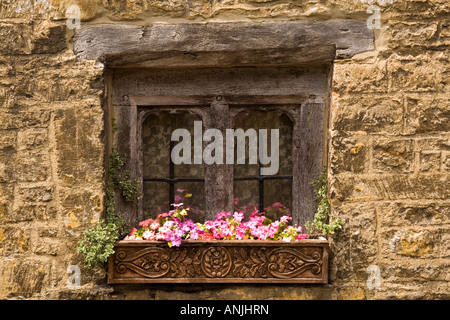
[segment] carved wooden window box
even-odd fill
[[[158,241],[134,240],[132,241],[117,241],[115,248],[115,254],[111,256],[108,262],[108,283],[112,284],[173,283],[318,283],[328,283],[328,255],[329,245],[328,241],[316,240],[304,240],[293,243],[278,241],[233,240],[211,241],[184,241],[180,247],[169,248],[166,242]]]

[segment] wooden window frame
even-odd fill
[[[183,88],[178,86],[171,92],[166,91],[168,85],[160,90],[145,89],[135,79],[125,77],[128,71],[132,76],[145,68],[164,69],[170,74],[174,68],[184,68],[200,70],[204,68],[255,68],[278,67],[295,69],[304,66],[327,66],[326,86],[317,95],[311,90],[307,75],[299,73],[306,81],[296,86],[287,89],[277,93],[266,87],[259,93],[246,94],[251,99],[268,95],[288,99],[292,92],[296,95],[303,95],[300,102],[303,108],[298,121],[305,137],[314,136],[315,129],[311,125],[318,123],[313,112],[315,108],[323,108],[323,152],[321,165],[327,163],[328,127],[333,66],[335,60],[348,59],[357,54],[374,49],[375,38],[373,30],[368,29],[365,21],[344,19],[318,22],[293,21],[178,24],[155,24],[144,27],[132,25],[97,25],[84,27],[74,35],[74,52],[79,61],[97,61],[96,68],[104,68],[106,91],[105,100],[105,132],[106,146],[118,146],[120,152],[128,156],[131,172],[137,177],[137,157],[129,157],[138,153],[137,136],[138,106],[153,105],[152,101],[164,101],[168,96],[171,104],[183,105],[191,99],[199,98],[208,104],[217,94],[224,94],[231,102],[233,93],[227,92],[228,88],[223,87],[215,92],[203,87],[201,96],[187,96]],[[123,263],[130,263],[136,268],[135,259],[153,258],[156,254],[163,258],[164,266],[174,266],[174,270],[182,271],[183,264],[176,261],[185,248],[174,248],[170,251],[162,247],[162,243],[147,242],[117,243],[115,256],[110,259],[108,267],[108,283],[142,283],[205,282],[222,283],[226,282],[241,283],[326,283],[328,278],[328,242],[297,243],[297,249],[285,243],[271,243],[267,246],[254,242],[214,243],[214,247],[243,247],[229,252],[230,256],[244,248],[249,256],[255,249],[271,253],[269,260],[280,254],[291,254],[292,259],[321,260],[320,270],[315,267],[310,270],[322,272],[316,277],[294,277],[280,273],[270,280],[265,277],[256,279],[246,275],[236,278],[217,278],[208,273],[194,277],[156,279],[154,274],[141,275],[133,272]],[[210,248],[210,243],[198,242],[185,245],[193,248],[195,257],[201,257],[198,270],[208,271],[203,259],[218,249]],[[297,165],[296,169],[308,174],[301,175],[301,193],[307,193],[311,179],[317,177],[317,167],[312,166],[299,169]],[[136,210],[118,201],[118,209],[132,221],[138,217]],[[300,152],[294,155],[304,157],[307,164],[310,149],[307,143],[301,143],[299,147]],[[118,119],[118,135],[112,133],[112,118]],[[239,102],[245,98],[245,90],[240,90]],[[118,87],[114,84],[122,77],[123,81]],[[264,261],[261,267],[268,266]],[[294,221],[301,225],[303,221]],[[273,80],[278,81],[276,74]]]
[[[142,134],[143,124],[148,117],[157,116],[160,112],[193,113],[200,117],[203,123],[205,116],[211,116],[210,112],[214,112],[207,106],[201,106],[197,103],[204,102],[204,98],[186,97],[179,96],[175,98],[165,97],[160,100],[149,97],[154,105],[138,107],[137,138],[138,161],[138,179],[141,178],[142,183],[141,194],[143,194],[143,184],[147,181],[164,182],[169,183],[170,187],[169,198],[169,203],[174,203],[174,183],[179,182],[204,182],[204,188],[207,189],[213,182],[206,177],[202,178],[175,178],[173,168],[175,165],[170,160],[170,176],[167,178],[145,178],[143,172],[143,166],[144,162]],[[254,98],[246,97],[233,97],[232,101],[246,103],[244,104],[240,103],[232,104],[225,103],[229,108],[227,111],[226,121],[234,129],[234,120],[237,115],[244,112],[248,109],[266,111],[276,111],[280,113],[285,114],[289,117],[293,125],[293,130],[291,150],[292,154],[292,164],[293,168],[299,165],[296,161],[299,161],[298,157],[294,159],[294,154],[298,152],[295,147],[301,141],[294,141],[294,137],[301,137],[300,133],[293,131],[299,131],[298,116],[301,109],[301,103],[297,103],[304,98],[301,96],[292,96],[288,98],[281,99],[277,96],[272,97],[271,96]],[[232,174],[228,182],[241,181],[259,181],[258,190],[259,194],[258,209],[262,212],[264,208],[264,181],[273,180],[291,180],[292,186],[291,198],[293,204],[299,192],[298,183],[298,177],[292,172],[288,175],[282,175],[264,176],[260,174],[255,176],[235,177],[232,169],[225,172],[219,170],[218,174]],[[208,220],[214,219],[216,213],[224,211],[232,211],[231,202],[229,198],[228,207],[220,208],[216,208],[216,212],[211,212],[207,214]],[[144,219],[143,213],[144,211],[143,204],[144,200],[142,198],[138,200],[138,213],[139,219]],[[190,101],[191,105],[175,106],[167,106],[181,100]],[[227,194],[234,195],[233,184],[227,184]],[[293,216],[298,215],[298,207],[290,208]],[[208,198],[208,194],[205,194],[205,202],[210,202],[215,200]],[[278,105],[273,103],[283,101],[290,104]],[[172,149],[174,143],[170,141],[170,149]],[[213,101],[219,99],[216,96]],[[234,164],[229,165],[233,168]],[[221,100],[226,98],[220,97]]]

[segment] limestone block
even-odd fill
[[[450,187],[447,182],[448,176],[444,174],[426,175],[411,175],[407,174],[383,175],[379,174],[368,177],[350,176],[336,176],[332,178],[330,182],[331,188],[331,199],[341,202],[346,201],[352,202],[365,201],[390,200],[417,200],[421,199],[436,200],[443,200],[448,199],[450,192]]]
[[[20,109],[13,112],[5,112],[3,113],[0,109],[0,114],[3,118],[0,124],[0,129],[18,129],[23,128],[38,127],[43,128],[47,127],[50,120],[50,111],[44,109],[41,105],[41,109],[35,110],[24,108],[18,108]]]
[[[15,165],[15,170],[17,174],[17,180],[21,182],[32,182],[45,181],[49,177],[50,171],[50,164],[49,157],[48,153],[32,152],[21,152],[17,154]]]
[[[30,236],[24,231],[17,227],[0,226],[0,255],[5,256],[11,254],[24,253],[29,250],[30,240]]]
[[[104,0],[52,0],[50,13],[54,19],[66,19],[70,17],[70,12],[67,12],[67,8],[72,5],[76,5],[80,9],[81,17],[80,15],[81,21],[88,21],[93,19],[99,16],[101,12],[100,2],[106,3]]]
[[[212,11],[214,5],[218,3],[218,2],[211,1],[197,0],[193,0],[188,2],[189,5],[188,10],[188,16],[186,16],[190,19],[201,18],[208,18],[212,17],[213,12]]]
[[[403,261],[383,265],[380,268],[383,282],[397,283],[408,282],[417,282],[440,281],[447,281],[447,271],[450,266],[448,263],[418,262],[412,263],[408,261]]]
[[[447,139],[444,135],[442,138],[433,138],[417,139],[417,149],[419,153],[419,170],[423,172],[438,172],[445,169],[443,162],[445,155],[446,154],[442,152],[450,152],[450,135]]]
[[[50,271],[49,266],[37,261],[32,261],[8,258],[8,259],[0,259],[0,299],[15,298],[19,297],[28,298],[32,297],[35,294],[39,294],[45,285],[45,277]]]
[[[179,0],[169,1],[147,0],[149,10],[155,15],[167,15],[171,17],[181,17],[186,15],[189,11],[189,5],[190,7],[189,1]],[[203,5],[205,5],[205,1],[200,1],[200,3],[197,3],[197,7]],[[120,1],[127,3],[127,7],[130,7],[130,1]]]
[[[332,147],[331,158],[331,167],[334,172],[341,173],[346,172],[359,173],[368,172],[369,168],[369,140],[367,136],[355,134],[354,135],[342,133],[336,133],[333,131],[331,142]]]
[[[0,155],[9,155],[14,154],[14,153],[17,149],[17,131],[15,130],[1,130],[0,133]]]
[[[450,12],[450,5],[448,1],[444,0],[432,0],[428,1],[422,0],[405,0],[403,1],[393,1],[393,4],[388,7],[390,8],[383,8],[383,12],[388,11],[391,18],[396,20],[405,21],[409,21],[412,19],[421,19],[419,20],[434,18],[443,18],[447,17]]]
[[[65,24],[46,21],[38,22],[29,21],[25,22],[4,22],[0,23],[0,36],[3,40],[0,44],[0,53],[5,54],[21,54],[44,53],[56,53],[66,48],[66,37],[65,39],[66,28]]]
[[[450,99],[448,95],[419,95],[415,94],[406,97],[405,106],[406,109],[405,114],[405,125],[404,134],[420,134],[425,133],[446,132],[450,132]]]
[[[47,53],[56,53],[61,51],[66,48],[66,26],[64,23],[60,23],[45,21],[44,21],[33,24],[33,48],[32,53],[38,54]]]
[[[438,248],[439,238],[439,234],[436,232],[425,230],[415,231],[417,230],[390,230],[382,234],[383,248],[383,252],[385,257],[389,256],[394,257],[402,256],[416,258],[439,258],[439,252]]]
[[[385,204],[381,205],[380,209],[381,225],[386,226],[398,226],[396,227],[405,226],[436,226],[448,224],[450,221],[450,217],[447,212],[450,212],[450,205],[448,204],[436,202],[423,203],[409,202],[394,202],[396,203]]]
[[[0,155],[0,183],[14,183],[15,181],[15,168],[13,159],[12,155]]]
[[[366,289],[360,287],[348,286],[349,287],[344,287],[339,289],[338,291],[338,295],[337,299],[340,300],[362,300],[366,299]]]
[[[97,16],[101,11],[99,5],[100,0],[3,0],[0,9],[0,18],[26,18],[36,20],[51,20],[66,19],[69,17],[66,13],[67,8],[72,5],[76,5],[80,8],[81,18],[82,21],[90,20]]]
[[[449,61],[449,55],[445,52],[437,52],[433,54],[428,53],[416,56],[406,56],[392,55],[387,61],[387,67],[389,78],[389,90],[392,92],[435,92],[444,91],[448,86],[448,74],[450,66]]]
[[[409,139],[403,140],[395,140],[383,138],[374,140],[373,145],[373,151],[372,155],[373,159],[373,170],[377,172],[399,172],[406,173],[414,170],[414,148],[413,141]]]
[[[430,151],[421,151],[420,154],[419,167],[419,171],[424,172],[429,172],[438,171],[440,170],[441,162],[441,154],[440,152]]]
[[[418,46],[424,46],[431,47],[432,45],[437,46],[441,43],[438,41],[439,27],[439,22],[433,22],[407,21],[393,21],[389,23],[386,31],[390,33],[388,46],[392,49],[398,48],[403,50],[407,47]]]
[[[83,108],[80,103],[78,110],[70,109],[57,111],[55,117],[55,126],[56,148],[58,152],[57,165],[58,163],[58,175],[66,185],[70,186],[87,182],[94,183],[94,181],[103,181],[104,166],[103,161],[104,157],[103,153],[104,149],[103,143],[101,139],[104,126],[103,121],[103,113],[97,109]]]
[[[3,221],[10,213],[11,212],[14,200],[14,187],[12,184],[0,183],[0,221]]]
[[[5,55],[12,54],[31,54],[33,49],[32,36],[31,38],[32,30],[32,22],[0,22],[0,37],[2,40],[0,43],[0,53]]]
[[[19,131],[17,135],[18,150],[32,150],[38,148],[45,147],[48,143],[48,136],[47,129],[39,128],[28,128]]]
[[[42,255],[57,256],[60,251],[61,251],[60,246],[61,248],[61,241],[58,240],[48,239],[37,238],[33,243],[33,247],[31,251],[35,254],[38,255]]]
[[[450,152],[442,152],[442,168],[441,166],[442,171],[450,173]]]
[[[441,246],[441,258],[444,259],[449,259],[450,257],[450,231],[448,228],[443,230],[442,235],[440,239],[441,243],[440,248]],[[445,280],[449,281],[450,280],[448,276],[449,275],[448,270],[450,270],[449,266],[447,265],[445,270],[447,271],[447,279]]]
[[[49,221],[57,217],[57,212],[54,206],[42,204],[32,203],[23,202],[25,203],[17,204],[16,208],[10,211],[10,212],[4,221],[11,222],[34,221]]]
[[[350,258],[351,250],[350,241],[350,230],[349,225],[344,223],[343,228],[339,232],[339,237],[334,237],[330,245],[330,262],[329,266],[330,270],[329,272],[330,282],[338,281],[341,279],[353,279],[354,275],[353,271],[354,271]],[[337,206],[333,206],[333,213],[340,218],[347,220],[347,211],[341,211]]]
[[[381,290],[377,290],[374,297],[375,299],[398,300],[448,300],[449,296],[448,291],[448,281],[437,281],[419,282],[405,281],[392,283],[388,281],[384,281]]]
[[[334,67],[333,84],[333,91],[340,94],[349,93],[360,93],[364,92],[365,94],[373,92],[387,92],[388,86],[386,65],[385,61],[380,60],[373,63],[349,64],[351,63],[336,63]]]
[[[377,216],[376,209],[367,204],[347,206],[344,209],[349,211],[349,218],[345,220],[345,223],[349,225],[350,244],[351,248],[349,257],[352,265],[354,275],[352,276],[357,280],[362,280],[367,279],[366,268],[370,265],[376,262],[379,252],[378,253],[377,224]]]
[[[333,107],[331,108],[332,116],[332,128],[336,130],[373,132],[382,133],[390,135],[399,134],[402,132],[403,124],[403,97],[394,97],[391,95],[374,95],[362,94],[360,95],[345,95],[343,96],[333,95]]]

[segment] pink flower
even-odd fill
[[[296,237],[297,240],[302,240],[307,238],[309,236],[306,234],[298,234]]]
[[[153,219],[149,219],[139,222],[139,225],[143,227],[147,227]]]
[[[217,214],[216,219],[217,220],[219,220],[223,218],[228,216],[229,214],[230,216],[230,212],[226,213],[228,212],[221,212]]]
[[[148,230],[144,232],[142,236],[144,238],[142,239],[149,240],[156,240],[156,236],[154,232],[149,230]]]
[[[240,223],[244,217],[244,214],[241,212],[235,212],[233,216],[235,220],[239,221]]]
[[[156,240],[165,240],[165,236],[164,234],[160,232],[161,233],[156,234]]]
[[[167,213],[163,213],[159,214],[157,218],[158,220],[164,218],[166,218],[170,215]]]
[[[155,221],[153,221],[150,225],[150,229],[155,230],[157,230],[160,226],[159,222]]]
[[[287,215],[283,216],[280,218],[280,222],[282,223],[289,222],[287,221],[291,220],[293,219],[289,216],[285,216]]]
[[[271,205],[274,207],[282,207],[283,206],[280,202],[276,202]]]

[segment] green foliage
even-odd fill
[[[116,205],[114,189],[111,187],[107,187],[107,199],[105,207],[106,207],[106,222],[112,224],[116,226],[120,237],[121,237],[126,233],[129,228],[129,226],[127,222],[124,218],[123,214],[122,214],[116,210]]]
[[[108,223],[101,221],[95,226],[83,232],[84,238],[78,242],[77,252],[85,256],[85,265],[89,268],[93,268],[97,266],[103,266],[110,255],[114,253],[114,243],[119,239],[119,233],[116,226],[112,223]]]
[[[117,133],[118,127],[117,123],[116,118],[112,118],[112,130],[115,134],[116,131]]]
[[[105,221],[101,221],[96,225],[83,233],[84,239],[79,241],[77,251],[85,256],[85,263],[87,267],[92,268],[103,265],[107,260],[108,256],[114,253],[114,242],[124,236],[128,229],[129,231],[129,226],[122,213],[116,211],[116,205],[115,190],[117,189],[127,202],[134,202],[139,196],[139,191],[140,187],[139,182],[130,178],[130,172],[123,169],[127,161],[126,156],[122,157],[113,149],[109,159],[109,178],[106,193],[106,210]]]
[[[343,219],[336,218],[331,214],[330,209],[330,205],[328,199],[328,193],[327,172],[325,167],[318,179],[314,180],[312,183],[316,197],[315,198],[317,202],[316,211],[313,221],[311,222],[308,221],[305,226],[307,232],[310,236],[321,235],[334,234],[337,230],[342,228]]]
[[[138,197],[140,188],[140,183],[136,180],[131,180],[130,177],[130,173],[129,171],[125,171],[123,177],[119,182],[120,189],[122,193],[122,194],[126,201],[131,202],[135,201]]]
[[[140,184],[138,180],[131,180],[131,175],[129,171],[123,169],[127,161],[127,157],[125,156],[121,157],[114,149],[110,155],[109,178],[109,188],[118,187],[122,195],[127,202],[134,202],[140,195],[139,188],[140,190]]]

